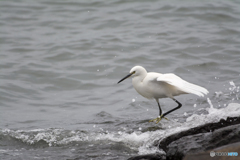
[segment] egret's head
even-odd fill
[[[138,76],[146,73],[147,72],[146,69],[141,66],[137,66],[133,67],[130,71],[130,73],[133,73],[132,76]]]
[[[119,83],[128,78],[132,76],[137,76],[142,75],[148,72],[145,70],[146,69],[141,66],[136,66],[131,69],[129,74],[123,78],[117,83]]]

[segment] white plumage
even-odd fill
[[[157,80],[157,81],[161,82],[165,82],[177,88],[177,90],[187,93],[191,93],[201,97],[204,97],[204,94],[208,94],[208,91],[204,88],[194,84],[188,82],[175,75],[175,74],[170,73],[168,74],[164,74],[158,75]]]
[[[118,82],[119,83],[129,77],[132,77],[132,83],[136,91],[141,95],[146,98],[150,99],[154,99],[157,101],[159,108],[159,117],[151,121],[157,121],[157,123],[165,116],[171,112],[181,107],[181,103],[177,101],[174,97],[175,96],[182,94],[186,94],[190,93],[201,97],[205,96],[203,95],[208,93],[207,89],[204,88],[194,84],[188,82],[184,80],[172,73],[164,74],[153,72],[149,72],[149,73],[141,66],[135,66],[130,70],[130,74],[129,74]],[[162,113],[161,108],[159,102],[159,98],[165,98],[168,97],[172,99],[177,103],[178,103],[178,107],[175,108],[163,114]]]

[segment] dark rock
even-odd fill
[[[240,142],[240,124],[236,124],[238,125],[234,125],[215,130],[216,131],[205,133],[201,133],[193,135],[185,136],[175,141],[174,141],[167,146],[167,159],[178,159],[176,158],[182,159],[186,154],[191,153],[195,153],[202,152],[208,150],[213,149],[217,147],[237,142]]]
[[[167,147],[171,142],[176,141],[176,140],[181,138],[182,137],[196,134],[201,133],[213,132],[214,130],[228,126],[234,125],[236,124],[240,124],[240,117],[228,117],[226,120],[222,119],[218,122],[216,123],[212,123],[204,124],[204,125],[189,129],[190,130],[183,131],[179,133],[174,134],[162,140],[161,141],[159,144],[159,148],[163,149],[166,153],[167,151]]]
[[[215,123],[204,124],[204,125],[189,129],[189,130],[174,134],[160,141],[155,141],[156,146],[158,145],[160,149],[162,149],[166,152],[166,156],[157,154],[143,155],[130,158],[128,160],[152,160],[159,159],[176,160],[183,159],[184,155],[189,155],[187,157],[191,157],[192,160],[201,159],[207,160],[206,157],[210,158],[213,160],[217,157],[210,157],[208,150],[215,150],[214,148],[237,142],[240,142],[240,117],[228,117],[226,120],[222,119],[219,122]],[[191,154],[196,154],[199,156],[194,156]]]
[[[141,155],[129,158],[128,160],[166,160],[166,156],[163,154],[156,154],[158,153],[155,154]]]
[[[237,156],[230,156],[232,157],[226,156],[217,156],[211,157],[210,154],[211,151],[218,152],[238,152],[236,153],[240,154],[240,142],[236,143],[234,143],[229,145],[225,145],[225,146],[204,152],[199,153],[195,154],[189,154],[184,157],[184,160],[204,160],[202,159],[207,160],[228,160],[226,159],[235,160],[239,160],[239,155]]]

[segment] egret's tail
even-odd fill
[[[183,87],[181,87],[181,90],[187,93],[189,93],[197,95],[197,96],[204,97],[204,95],[205,95],[209,93],[208,90],[200,86],[190,83],[185,81],[184,83],[183,81]]]
[[[175,75],[175,74],[170,73],[168,74],[164,74],[158,77],[157,80],[158,81],[162,81],[174,86],[175,87],[179,90],[185,92],[185,93],[189,93],[194,94],[199,96],[204,97],[204,94],[208,94],[209,93],[207,89],[204,88],[194,84],[188,82]]]

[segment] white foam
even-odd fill
[[[218,98],[223,95],[223,92],[221,91],[217,91],[219,92],[215,92],[216,98]]]
[[[175,121],[166,121],[162,122],[163,128],[162,130],[151,131],[142,133],[140,132],[134,132],[130,134],[126,133],[124,133],[118,136],[114,135],[111,133],[108,135],[104,135],[104,138],[108,139],[113,141],[122,142],[132,147],[133,148],[138,148],[139,154],[145,154],[154,153],[159,150],[158,149],[157,147],[152,147],[154,141],[162,139],[172,134],[180,132],[206,123],[210,123],[217,122],[221,119],[225,119],[228,117],[235,117],[240,115],[240,104],[235,103],[231,103],[225,108],[217,109],[210,105],[210,108],[207,108],[208,114],[202,114],[200,115],[194,114],[186,119],[186,122],[182,123],[178,123]],[[209,98],[209,102],[211,105],[211,102]]]
[[[207,100],[208,104],[209,102],[210,108],[213,108],[213,106],[210,99],[208,97]]]
[[[137,150],[139,154],[146,154],[158,152],[158,148],[153,146],[154,141],[162,139],[172,134],[174,134],[206,123],[217,122],[221,119],[225,119],[228,117],[235,117],[240,115],[240,104],[234,103],[229,104],[227,107],[218,109],[213,107],[211,103],[210,99],[208,99],[209,105],[210,103],[210,108],[205,109],[209,114],[200,114],[202,115],[194,114],[186,119],[186,122],[181,123],[173,120],[168,121],[164,120],[160,122],[161,128],[155,131],[142,132],[143,128],[139,128],[131,133],[126,132],[125,130],[119,131],[106,131],[102,130],[98,132],[69,131],[62,129],[40,129],[29,131],[17,131],[6,129],[2,130],[1,132],[6,135],[13,137],[22,141],[29,144],[34,144],[40,141],[45,141],[49,146],[69,144],[69,143],[83,141],[87,141],[91,143],[93,141],[104,141],[121,142],[132,149]]]
[[[230,85],[234,87],[235,88],[236,88],[235,83],[232,81],[228,82],[230,83]]]

